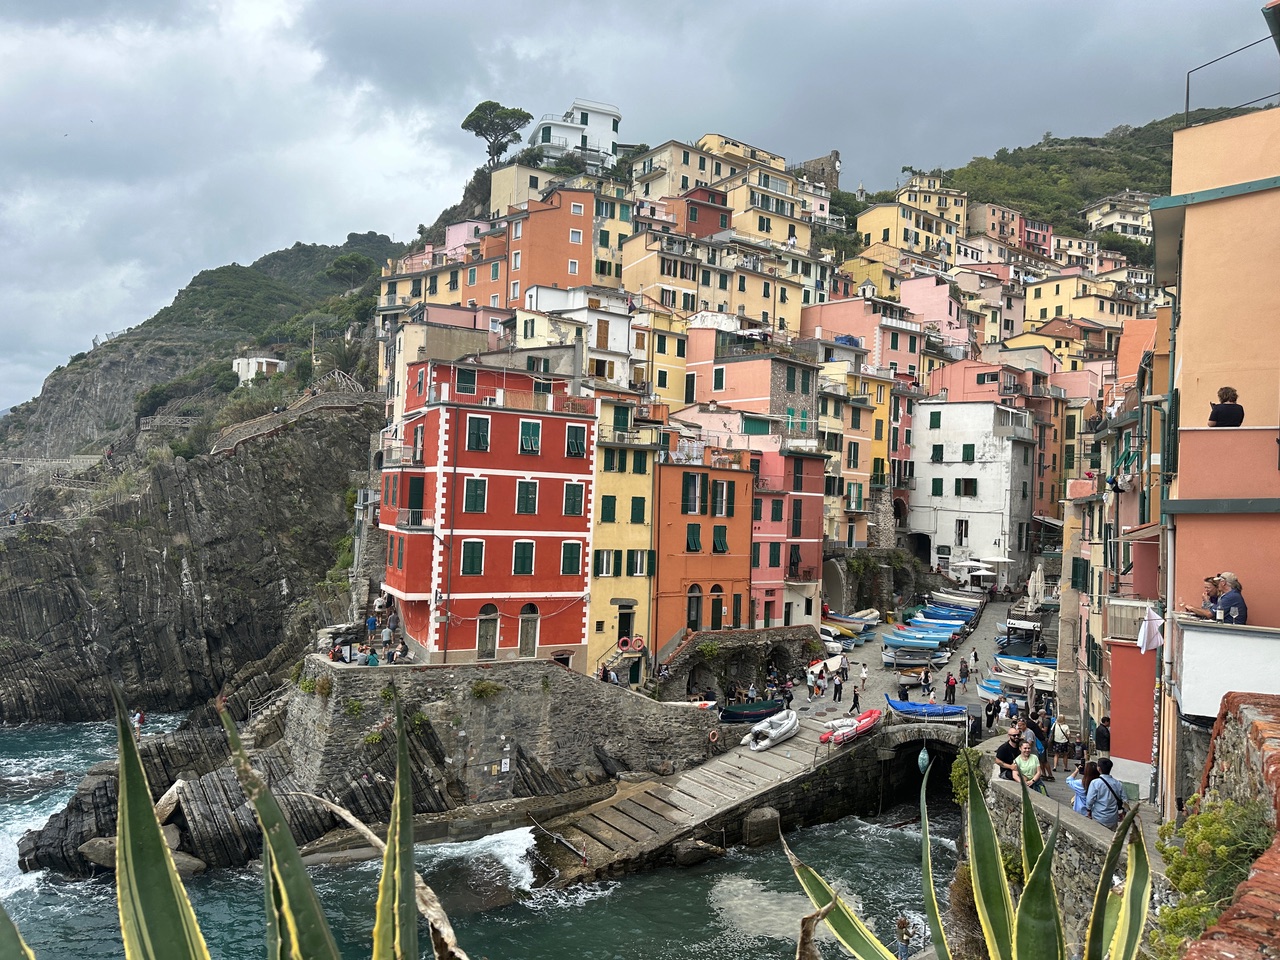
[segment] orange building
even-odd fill
[[[752,478],[745,452],[686,442],[669,452],[656,469],[655,518],[655,542],[658,561],[654,586],[653,611],[655,648],[660,649],[681,630],[711,630],[748,626],[748,602],[751,586]]]

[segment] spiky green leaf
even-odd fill
[[[992,960],[1013,960],[1013,927],[1014,911],[998,840],[975,770],[968,766],[969,800],[966,806],[967,833],[969,838],[972,884],[975,904],[988,948]]]
[[[826,923],[839,942],[843,945],[859,960],[894,960],[894,956],[888,951],[820,875],[797,858],[783,839],[781,843],[799,883],[817,908],[831,907],[825,918]]]
[[[1022,799],[1021,816],[1023,877],[1030,877],[1044,849],[1044,841],[1026,783],[1020,780]]]
[[[0,904],[0,957],[12,957],[16,960],[35,960],[33,953],[23,940],[11,919]]]
[[[126,960],[207,960],[209,953],[157,819],[150,791],[122,693],[112,684],[112,694],[115,708],[119,751],[116,863],[116,882],[119,919]]]
[[[418,928],[414,894],[416,876],[413,859],[413,803],[408,742],[404,727],[402,706],[397,695],[395,702],[397,756],[396,783],[391,808],[378,895],[373,940],[372,960],[415,960],[419,957],[418,944]]]
[[[238,735],[234,722],[225,710],[219,710],[220,716],[231,744],[233,764],[245,795],[253,807],[262,833],[264,846],[271,846],[270,868],[279,904],[280,931],[284,955],[295,960],[341,960],[337,946],[319,902],[318,896],[308,876],[282,810],[251,763]]]
[[[280,934],[285,925],[282,915],[283,906],[278,894],[271,865],[271,848],[264,844],[262,854],[265,908],[267,960],[287,960],[284,937]]]
[[[1059,825],[1056,821],[1051,829],[1047,845],[1043,846],[1026,881],[1015,915],[1015,955],[1022,960],[1066,960],[1065,935],[1055,889],[1052,880],[1052,861]],[[1024,811],[1031,803],[1024,784],[1023,793]]]
[[[1133,839],[1129,849],[1126,881],[1113,937],[1110,942],[1110,957],[1114,960],[1132,960],[1139,956],[1139,951],[1150,903],[1153,882],[1151,869],[1141,828],[1132,831]],[[1124,820],[1125,833],[1120,833],[1119,838],[1124,836],[1137,811],[1136,806]]]
[[[933,765],[931,761],[924,775],[920,791],[920,806],[922,841],[921,861],[922,865],[922,890],[924,898],[926,916],[937,960],[950,960],[949,947],[945,938],[933,875],[926,794],[929,775]]]
[[[1136,804],[1117,829],[1102,866],[1087,929],[1085,950],[1083,960],[1102,960],[1112,939],[1107,930],[1107,899],[1111,891],[1112,879],[1118,866],[1125,837],[1137,814]]]

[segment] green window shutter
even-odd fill
[[[616,496],[612,495],[605,495],[601,497],[601,522],[615,522],[616,510]]]
[[[736,490],[736,481],[726,481],[726,500],[725,517],[734,517]]]
[[[647,550],[646,571],[646,576],[651,577],[655,576],[656,564],[656,550]]]
[[[626,472],[627,468],[627,457],[628,451],[624,449],[617,451],[617,472]]]
[[[773,569],[781,566],[781,544],[776,541],[769,543],[769,566]]]
[[[593,553],[593,575],[598,578],[602,575],[603,559],[603,550],[595,550]]]
[[[786,389],[790,392],[794,392],[796,387],[796,368],[787,365],[786,372]]]
[[[468,421],[468,441],[467,446],[469,450],[482,451],[488,450],[489,421],[482,417],[470,417]]]
[[[537,483],[530,481],[517,481],[517,495],[516,512],[522,514],[535,514],[537,510]]]
[[[963,462],[974,462],[975,458],[975,444],[964,444],[962,447],[962,458]]]
[[[937,497],[943,496],[943,478],[939,477],[932,478],[932,484],[931,495]]]
[[[701,550],[700,539],[700,524],[690,522],[687,526],[686,549],[689,552],[698,552]]]
[[[807,370],[801,370],[801,388],[800,392],[807,395],[810,391],[811,381],[811,371]]]
[[[614,406],[613,411],[613,426],[615,430],[625,431],[629,430],[631,422],[630,407],[619,404]]]
[[[623,561],[623,552],[620,548],[613,551],[613,571],[615,576],[621,576],[625,573],[622,565]]]
[[[960,496],[962,492],[962,482],[960,478],[955,478],[954,485],[955,489],[954,491],[956,496]]]
[[[533,571],[534,544],[526,541],[517,541],[514,546],[513,563],[513,575],[531,575]]]
[[[578,575],[581,571],[581,545],[575,542],[567,542],[562,545],[562,552],[561,575]]]
[[[583,504],[583,485],[574,483],[566,483],[564,489],[564,507],[563,512],[565,516],[581,516]]]
[[[631,522],[641,524],[645,522],[645,496],[631,497]]]
[[[606,472],[616,472],[616,463],[617,451],[612,448],[604,448],[603,463],[602,469]]]
[[[931,411],[929,425],[930,429],[936,429],[940,428],[941,415],[941,411]]]
[[[751,564],[753,568],[759,568],[760,564],[760,542],[753,542],[751,548]]]
[[[700,513],[704,515],[708,514],[710,497],[709,498],[710,485],[709,481],[710,477],[709,473],[700,473],[701,481],[700,487],[703,493],[700,504]]]
[[[691,472],[684,472],[682,482],[682,501],[681,512],[686,515],[695,513],[697,475]]]
[[[899,348],[899,332],[891,332],[890,337],[890,348],[896,350]]]
[[[975,477],[974,479],[970,480],[971,486],[971,495],[976,497],[978,494],[978,481]]]
[[[943,461],[943,444],[932,445],[931,458],[931,462],[939,463]]]
[[[713,528],[713,552],[720,554],[728,553],[727,536],[727,526],[723,525],[715,525]]]
[[[761,498],[753,498],[752,511],[752,519],[758,521],[762,519],[762,510],[763,504]]]
[[[771,505],[771,520],[775,522],[781,522],[783,519],[783,501],[780,499],[773,499]]]
[[[716,367],[713,371],[713,390],[723,390],[725,386],[725,367]]]
[[[632,453],[632,473],[642,475],[647,473],[647,462],[648,452],[643,450],[637,450]]]
[[[483,559],[484,543],[477,541],[469,541],[463,543],[462,570],[463,575],[481,575],[483,571]]]

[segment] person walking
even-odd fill
[[[968,660],[962,659],[959,666],[959,683],[961,692],[968,694],[967,686],[970,673],[970,666]]]
[[[843,681],[841,674],[837,671],[832,674],[831,681],[833,693],[832,703],[840,703],[842,699]]]
[[[1110,754],[1110,716],[1103,716],[1095,732],[1094,737],[1096,750],[1100,758],[1109,758]]]
[[[860,671],[861,689],[865,691],[866,684],[868,677],[868,669],[866,663],[862,661]]]
[[[849,677],[849,662],[847,656],[842,652],[840,659],[840,674],[843,681],[848,681]]]
[[[376,616],[372,614],[366,619],[365,623],[367,630],[367,642],[374,642],[378,624],[378,620]]]
[[[932,678],[928,666],[925,666],[921,675],[921,680],[922,692],[927,695],[932,694]]]
[[[851,701],[850,706],[847,712],[850,715],[861,713],[860,706],[860,699],[858,687],[850,685]]]
[[[1060,760],[1064,773],[1068,770],[1068,765],[1071,749],[1071,736],[1069,728],[1059,717],[1055,717],[1050,727],[1050,746],[1052,753],[1050,772],[1056,772]]]
[[[986,722],[986,729],[989,730],[993,727],[995,719],[1000,712],[1004,698],[1001,697],[997,700],[988,700],[984,708],[984,714]]]
[[[948,671],[945,683],[945,691],[944,698],[946,703],[953,705],[956,703],[956,690],[958,682],[954,674]]]

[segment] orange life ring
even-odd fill
[[[637,635],[631,638],[631,650],[636,652],[643,651],[645,647],[645,643],[643,638],[641,635]]]
[[[624,636],[617,641],[617,646],[620,651],[628,651],[631,647],[631,638]]]
[[[719,739],[719,735],[718,731],[713,729],[709,733],[708,738],[710,743],[713,744],[717,743]]]

